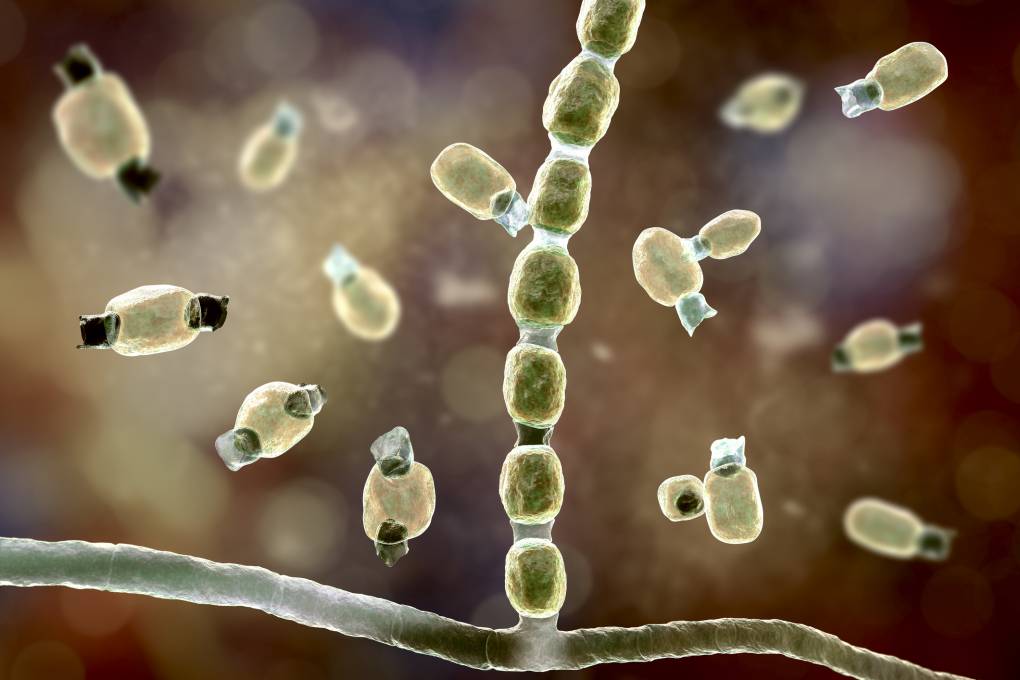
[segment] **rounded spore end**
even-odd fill
[[[923,329],[921,322],[918,322],[901,327],[898,331],[898,344],[900,349],[903,354],[907,354],[919,352],[923,349],[923,339],[922,335]]]
[[[116,173],[116,182],[118,186],[127,197],[135,203],[140,203],[155,187],[159,183],[161,176],[159,172],[145,164],[141,159],[134,158],[120,166]]]
[[[236,471],[260,458],[260,446],[258,434],[248,428],[238,428],[224,433],[215,440],[215,449],[229,470]]]
[[[491,220],[508,211],[513,201],[516,185],[511,175],[495,160],[478,148],[466,143],[455,143],[442,150],[429,169],[433,183],[446,198],[480,220]]]
[[[883,94],[882,86],[875,80],[866,78],[857,80],[848,85],[836,87],[835,91],[841,99],[843,114],[849,118],[855,118],[868,111],[878,108],[882,100]]]
[[[563,605],[566,593],[566,577],[563,559],[557,547],[549,540],[534,538],[525,538],[514,543],[507,555],[505,566],[505,590],[510,603],[520,615],[532,618],[545,618],[555,615]]]
[[[704,486],[702,480],[692,475],[683,475],[669,478],[663,481],[658,488],[657,495],[658,502],[663,515],[673,522],[686,521],[701,516],[704,512]]]
[[[530,525],[547,523],[558,515],[562,504],[564,489],[564,481],[560,462],[553,449],[547,446],[518,446],[510,452],[504,462],[501,472],[499,484],[500,497],[504,508],[511,521]]]
[[[681,297],[675,305],[676,310],[683,326],[691,337],[697,328],[705,319],[717,316],[717,311],[709,306],[704,296],[700,292],[696,293],[689,293]]]
[[[405,474],[410,468],[414,461],[413,449],[409,433],[404,427],[398,426],[377,438],[370,447],[372,455],[384,476],[390,477]]]
[[[879,106],[882,110],[891,111],[910,104],[927,95],[948,78],[948,66],[945,56],[932,44],[925,42],[912,42],[879,59],[867,77],[881,85],[882,95]]]
[[[109,330],[119,324],[119,318],[116,314],[106,313],[99,315],[83,315],[79,317],[80,331],[82,339],[82,345],[77,345],[78,349],[110,349],[111,341],[115,338],[115,334],[111,337]]]
[[[930,561],[943,561],[948,558],[951,550],[951,544],[957,532],[932,525],[925,525],[918,537],[917,546],[917,556]]]
[[[323,262],[322,268],[325,275],[338,286],[342,285],[354,278],[359,268],[359,263],[350,253],[346,248],[339,244],[334,244],[328,256]]]
[[[198,330],[212,332],[217,330],[223,326],[226,320],[229,301],[229,296],[221,296],[199,293],[195,298],[197,309],[197,313],[189,317],[189,325]]]
[[[710,469],[714,470],[730,464],[746,465],[745,444],[745,437],[741,436],[737,438],[722,438],[714,441],[710,447],[711,452],[710,465]]]
[[[383,562],[388,567],[392,567],[403,557],[409,553],[409,545],[407,541],[389,544],[387,543],[381,543],[377,541],[375,545],[376,554]]]
[[[605,58],[614,60],[631,49],[636,39],[640,23],[645,7],[645,0],[583,0],[576,25],[576,29],[579,41],[584,49],[589,50]]]
[[[293,105],[286,101],[281,101],[277,106],[273,114],[272,123],[273,129],[276,135],[282,138],[296,137],[300,134],[303,128],[303,116],[299,110]]]
[[[70,89],[99,75],[102,71],[99,60],[86,44],[82,43],[73,46],[69,49],[67,55],[53,67],[55,72],[66,88]]]

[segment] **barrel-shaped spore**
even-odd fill
[[[381,341],[391,336],[398,326],[401,315],[401,302],[395,290],[375,269],[361,265],[343,246],[336,244],[323,264],[323,271],[334,284],[332,299],[334,310],[338,318],[351,333],[362,340]]]
[[[557,422],[564,407],[566,384],[566,371],[560,356],[556,351],[530,343],[520,343],[512,348],[507,356],[504,372],[503,393],[508,412],[513,420],[534,427],[550,427]]]
[[[692,475],[682,475],[668,478],[661,483],[657,491],[657,497],[661,511],[666,518],[673,522],[685,521],[696,518],[704,514],[705,502],[705,492],[702,480]]]
[[[428,467],[419,462],[413,462],[404,474],[387,476],[379,466],[375,465],[370,472],[363,491],[363,527],[367,536],[372,540],[385,543],[398,541],[388,541],[385,534],[380,539],[380,533],[387,521],[401,525],[406,532],[400,541],[415,538],[423,533],[429,526],[435,509],[436,498],[434,480]]]
[[[712,447],[713,468],[705,475],[704,486],[706,518],[711,532],[715,538],[723,542],[733,544],[747,543],[756,540],[763,527],[763,510],[756,475],[742,463],[745,458],[743,450],[744,438],[716,440]],[[740,462],[724,462],[731,460]]]
[[[788,75],[779,73],[764,73],[742,83],[733,96],[721,107],[719,114],[722,121],[727,125],[735,129],[747,129],[758,134],[774,134],[782,131],[791,125],[799,112],[803,101],[804,86],[802,82]]]
[[[94,179],[115,179],[123,191],[133,200],[138,201],[154,187],[160,175],[146,165],[152,145],[146,121],[127,84],[118,75],[103,70],[98,60],[86,45],[75,45],[55,70],[67,88],[54,107],[53,119],[61,144],[68,155],[81,172]]]
[[[936,561],[946,559],[955,532],[926,524],[911,510],[875,497],[865,497],[856,500],[847,507],[843,519],[845,533],[852,542],[865,549],[880,555],[896,559],[909,559],[917,557]]]
[[[496,161],[482,150],[467,143],[455,143],[442,150],[432,164],[430,173],[433,183],[445,197],[480,220],[489,220],[498,218],[508,210],[516,194],[516,185],[512,176]]]
[[[663,228],[653,227],[642,231],[636,240],[632,252],[632,263],[637,282],[655,302],[665,306],[674,306],[682,296],[700,291],[703,284],[703,272],[688,241]]]
[[[543,109],[543,124],[553,137],[563,143],[580,146],[592,146],[604,136],[619,102],[619,83],[611,71],[597,59],[581,54],[569,63],[552,82]]]
[[[758,236],[761,231],[761,220],[759,216],[751,211],[737,209],[728,211],[718,216],[703,226],[699,231],[699,235],[709,249],[708,256],[714,259],[726,259],[742,254]]]
[[[874,319],[857,325],[836,348],[832,356],[833,371],[867,373],[885,370],[900,362],[907,355],[920,351],[923,347],[922,336],[922,327],[920,323],[898,326],[886,319]]]
[[[615,59],[630,50],[635,42],[639,26],[645,7],[645,0],[583,0],[576,25],[577,35],[582,47],[608,59]]]
[[[310,432],[314,423],[314,416],[318,414],[326,401],[325,393],[320,386],[276,381],[261,385],[246,396],[238,412],[233,428],[216,439],[216,450],[229,469],[235,471],[262,458],[271,458],[279,456],[288,451]]]
[[[552,542],[544,539],[529,538],[516,541],[507,554],[505,564],[505,590],[511,605],[522,617],[537,618],[546,618],[557,613],[564,603],[566,592],[566,576],[564,563],[559,550]]]
[[[507,456],[502,467],[499,483],[499,493],[504,508],[511,521],[522,524],[543,524],[555,518],[561,508],[564,492],[564,480],[560,461],[552,448],[545,445],[516,446]]]
[[[238,162],[238,171],[242,184],[251,192],[264,192],[277,188],[285,181],[292,171],[298,156],[300,135],[303,127],[303,117],[294,106],[286,102],[279,102],[271,119],[259,126],[251,133],[243,146]]]
[[[521,252],[516,261],[511,274],[508,290],[508,303],[512,315],[519,326],[560,326],[568,324],[574,319],[580,303],[581,289],[577,264],[564,247],[544,245],[528,247]]]
[[[842,101],[844,115],[853,118],[876,108],[888,111],[894,110],[914,102],[931,92],[948,78],[948,65],[945,57],[936,47],[926,42],[912,42],[881,58],[865,77],[845,86],[836,87],[836,91]]]
[[[228,297],[193,293],[179,286],[162,284],[142,286],[112,298],[106,307],[104,314],[80,316],[80,329],[83,342],[79,347],[85,349],[110,349],[123,356],[139,356],[167,352],[189,345],[202,331],[216,331],[226,320]]]
[[[538,171],[527,203],[531,206],[531,223],[535,226],[546,230],[568,234],[572,234],[578,231],[588,216],[591,188],[591,174],[588,164],[581,160],[565,158],[553,158],[543,162]]]

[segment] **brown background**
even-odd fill
[[[427,168],[440,149],[457,140],[479,145],[511,170],[524,194],[548,148],[539,113],[547,84],[577,51],[572,1],[174,2],[0,0],[0,362],[0,535],[126,542],[270,568],[487,625],[514,623],[502,589],[502,561],[511,537],[496,491],[500,464],[514,437],[499,396],[503,354],[517,337],[502,292],[514,258],[525,241],[457,210],[432,188]],[[650,1],[637,45],[618,65],[622,102],[608,134],[591,155],[594,189],[589,220],[571,243],[585,286],[580,314],[560,338],[571,387],[554,441],[566,474],[568,495],[554,532],[570,579],[562,628],[732,616],[789,618],[927,666],[982,678],[1020,678],[1020,531],[1020,310],[1020,133],[1020,3],[990,0],[658,2]],[[125,596],[47,589],[0,592],[0,676],[15,678],[220,678],[461,677],[475,674],[432,659],[279,621],[249,610],[213,609]],[[148,118],[164,183],[144,208],[75,172],[56,141],[48,113],[61,90],[49,67],[76,41],[87,41],[110,69],[126,76]],[[689,236],[714,215],[737,206],[763,215],[764,234],[738,259],[705,262],[705,294],[720,313],[688,339],[673,311],[651,302],[633,280],[629,251],[639,230],[655,224]],[[107,352],[75,352],[77,314],[100,312],[110,297],[139,285],[164,282],[232,296],[225,328],[176,353],[129,359]],[[392,571],[381,565],[360,528],[360,495],[373,438],[400,423],[411,431],[417,455],[436,475],[439,503],[432,527]],[[766,509],[766,529],[755,544],[732,547],[713,541],[702,521],[671,525],[658,513],[654,489],[668,475],[705,472],[711,440],[745,433]],[[249,389],[274,379],[322,383],[331,397],[309,437],[287,455],[229,474],[211,447]],[[863,76],[878,57],[913,39],[934,42],[949,58],[950,80],[930,96],[906,109],[845,120],[831,88]],[[353,339],[334,317],[319,263],[335,240],[381,271],[400,292],[405,313],[395,338],[375,346]],[[839,523],[844,506],[860,495],[880,495],[960,533],[945,563],[892,562],[849,545]],[[242,191],[234,169],[240,145],[283,95],[306,113],[299,165],[284,188],[259,197]],[[786,70],[808,84],[803,114],[784,135],[760,137],[722,127],[715,112],[741,80],[764,70]],[[854,323],[876,316],[924,323],[926,350],[885,373],[863,376],[830,374],[827,354]],[[573,677],[833,677],[827,670],[778,658],[738,656],[595,668]]]

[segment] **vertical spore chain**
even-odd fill
[[[568,240],[587,219],[591,188],[591,175],[587,159],[592,147],[604,136],[619,102],[619,84],[612,71],[616,60],[633,46],[645,4],[644,0],[584,0],[578,17],[577,32],[582,50],[551,83],[543,109],[543,125],[549,133],[551,152],[538,170],[527,203],[527,220],[533,226],[534,240],[518,256],[509,281],[508,306],[522,334],[519,343],[508,353],[504,375],[504,399],[519,434],[516,446],[506,457],[500,479],[500,496],[514,529],[514,543],[506,556],[505,587],[508,598],[523,620],[556,617],[566,593],[566,576],[562,556],[551,539],[551,528],[562,502],[564,484],[560,463],[548,440],[565,404],[566,372],[554,341],[559,332],[576,317],[582,291],[577,264],[567,251]],[[543,446],[529,446],[535,430],[544,431]]]

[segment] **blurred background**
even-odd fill
[[[428,178],[429,163],[445,145],[459,140],[480,146],[510,170],[525,196],[549,145],[539,116],[548,83],[577,52],[574,0],[357,0],[253,1],[0,0],[0,363],[0,536],[123,542],[265,567],[487,626],[510,626],[517,620],[503,593],[503,560],[512,536],[496,490],[500,466],[515,437],[500,396],[503,357],[518,335],[504,302],[508,273],[528,234],[511,240],[496,223],[477,221],[442,198]],[[1020,4],[1007,0],[649,1],[636,47],[618,63],[622,101],[608,134],[591,155],[594,188],[588,222],[571,242],[584,287],[581,311],[559,340],[569,379],[567,406],[553,439],[566,475],[566,500],[553,532],[569,572],[562,629],[735,616],[791,619],[939,670],[992,679],[1020,677],[1020,268]],[[437,678],[478,676],[445,662],[283,621],[258,613],[67,589],[0,590],[0,676],[11,678]],[[50,68],[78,40],[129,82],[148,120],[162,183],[142,207],[76,171],[57,141],[49,113],[63,89]],[[706,263],[704,292],[719,313],[688,339],[673,311],[653,303],[634,280],[629,251],[639,231],[655,224],[686,236],[731,207],[761,214],[765,231],[745,255]],[[100,313],[111,296],[150,282],[231,296],[226,327],[174,353],[138,358],[78,350],[77,315]],[[369,443],[396,424],[409,428],[417,455],[435,474],[439,504],[431,527],[396,567],[383,567],[361,527],[360,491],[371,465]],[[672,525],[658,512],[655,489],[669,475],[705,473],[712,439],[746,434],[749,466],[759,475],[766,527],[758,541],[738,547],[715,542],[703,521]],[[212,448],[250,389],[272,380],[321,383],[331,397],[310,435],[289,453],[230,474]],[[845,120],[832,87],[864,76],[879,57],[914,39],[934,42],[949,59],[948,83],[908,108]],[[897,562],[862,551],[844,538],[840,518],[848,502],[865,495],[883,496],[959,533],[947,562]],[[335,241],[381,272],[401,295],[405,314],[394,337],[377,345],[357,340],[336,320],[320,264]],[[287,183],[268,195],[245,193],[235,171],[241,145],[284,96],[306,114],[299,161]],[[762,137],[722,126],[717,110],[743,80],[768,69],[793,74],[808,87],[801,117],[783,134]],[[831,374],[828,353],[856,323],[874,317],[924,324],[925,350],[882,374]],[[780,658],[743,655],[592,668],[572,678],[830,678],[828,670]]]

